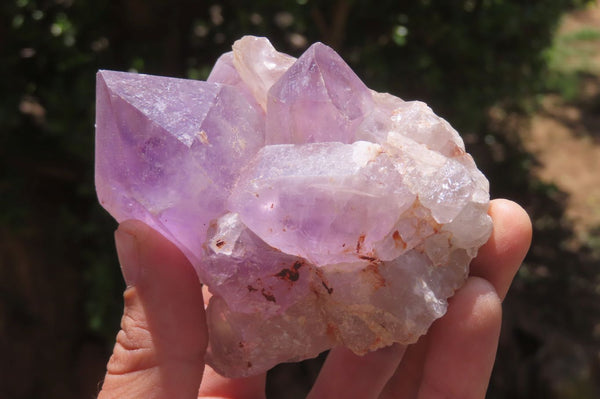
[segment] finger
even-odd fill
[[[472,262],[470,274],[487,280],[493,285],[501,300],[505,297],[512,281],[530,246],[532,234],[532,227],[529,217],[523,208],[512,201],[501,199],[491,201],[489,213],[493,221],[493,230],[490,238],[486,244],[480,248],[478,255]]]
[[[512,280],[531,242],[531,224],[525,211],[518,204],[507,200],[499,199],[491,201],[489,213],[493,221],[493,231],[489,240],[479,251],[478,255],[471,264],[471,275],[482,277],[491,282],[501,298],[504,298]],[[412,398],[416,397],[422,380],[422,376],[432,334],[427,334],[419,339],[417,343],[408,348],[403,360],[386,388],[387,395],[383,397],[400,397]]]
[[[408,346],[401,362],[381,393],[380,398],[416,398],[420,387],[426,356],[429,346],[429,335],[427,334],[420,337],[415,344]]]
[[[484,399],[495,358],[501,325],[501,301],[491,284],[482,278],[471,277],[464,286],[450,301],[448,313],[432,326],[430,347],[426,361],[418,399],[439,398],[442,393],[444,397],[470,399]]]
[[[396,344],[367,354],[360,357],[344,347],[338,347],[331,350],[308,397],[312,399],[343,398],[377,398],[399,364],[407,347]]]
[[[106,376],[99,398],[196,398],[201,379],[207,342],[207,333],[201,287],[194,270],[182,253],[171,243],[154,230],[139,221],[126,221],[121,224],[115,234],[116,243],[123,274],[128,286],[124,294],[125,308],[113,353],[108,363]]]
[[[405,379],[391,380],[381,397],[385,399],[390,398],[410,397],[424,399],[445,397],[449,398],[484,399],[495,357],[501,323],[501,303],[492,285],[485,280],[477,277],[470,277],[462,289],[451,299],[447,314],[433,324],[427,335],[428,343],[424,358],[422,378],[416,373],[419,383],[418,387]]]
[[[231,379],[222,376],[215,372],[210,366],[206,366],[202,380],[202,385],[198,397],[201,398],[224,398],[247,399],[262,399],[266,397],[265,391],[266,377],[266,373],[262,373],[258,375],[244,378]]]

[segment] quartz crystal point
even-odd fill
[[[448,299],[465,281],[470,261],[490,235],[488,182],[475,165],[457,132],[422,102],[406,102],[394,96],[369,90],[332,49],[318,42],[297,59],[276,51],[266,38],[244,37],[219,59],[206,82],[100,70],[97,77],[96,182],[99,201],[117,220],[140,219],[162,233],[185,253],[212,294],[206,310],[209,329],[208,364],[228,378],[258,374],[279,363],[306,359],[341,344],[359,355],[394,343],[413,344],[446,309]]]

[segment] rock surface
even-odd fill
[[[465,281],[470,261],[490,235],[488,182],[475,165],[457,132],[422,102],[407,102],[388,94],[371,92],[332,49],[318,42],[297,59],[276,51],[266,38],[244,37],[219,59],[206,82],[100,70],[97,77],[96,184],[100,203],[119,221],[138,218],[162,233],[184,252],[213,295],[207,308],[209,343],[208,364],[227,377],[240,377],[260,373],[282,362],[306,359],[341,344],[360,354],[395,343],[412,344],[446,311],[447,300]]]

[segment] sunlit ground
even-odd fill
[[[568,194],[566,216],[574,225],[577,236],[583,242],[593,240],[600,226],[600,1],[587,9],[569,14],[565,17],[555,38],[553,47],[548,53],[552,74],[550,85],[557,93],[544,96],[541,100],[542,107],[532,118],[529,126],[521,132],[527,149],[533,153],[541,163],[535,170],[541,179],[548,183],[556,185],[558,189]]]

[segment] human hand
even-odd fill
[[[361,357],[342,347],[332,349],[309,395],[310,399],[339,398],[484,398],[495,357],[501,322],[501,303],[529,247],[531,236],[531,225],[527,214],[515,203],[504,200],[493,200],[489,211],[494,223],[492,236],[472,262],[470,276],[466,283],[451,299],[447,314],[433,324],[428,333],[408,348],[396,345],[373,352]],[[219,375],[203,363],[208,339],[201,286],[191,265],[176,247],[142,222],[126,221],[120,225],[115,235],[119,258],[127,286],[124,296],[125,308],[115,348],[107,366],[107,372],[99,398],[265,398],[265,374],[241,379],[228,379]]]

